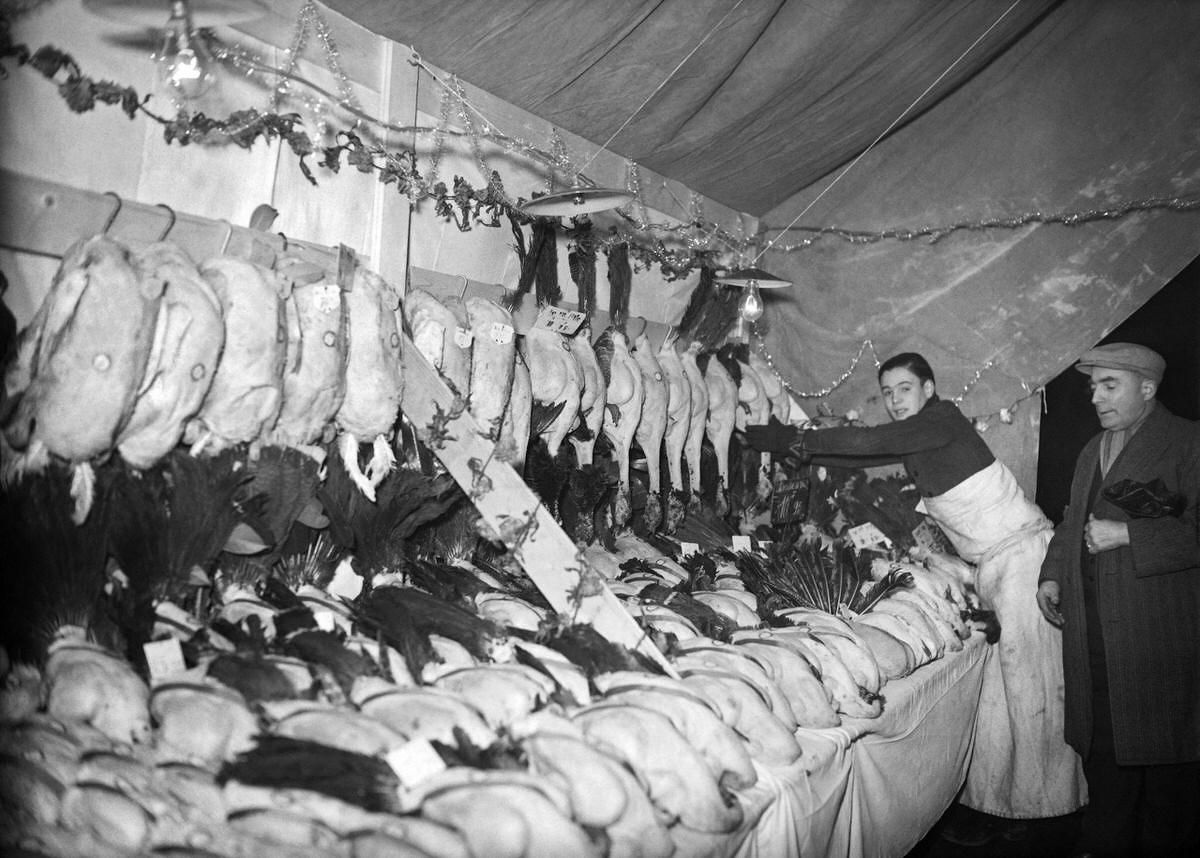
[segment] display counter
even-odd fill
[[[796,856],[890,858],[906,854],[924,836],[948,808],[964,782],[971,753],[984,665],[991,651],[980,633],[967,640],[963,649],[924,666],[907,677],[889,682],[884,688],[885,708],[880,719],[846,719],[840,727],[796,732],[805,754],[790,767],[774,769],[759,768],[759,783],[740,794],[747,814],[742,826],[731,835],[679,844],[682,854],[747,858],[792,858]]]

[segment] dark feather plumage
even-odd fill
[[[122,642],[102,607],[106,560],[105,533],[107,515],[105,496],[99,489],[89,516],[81,526],[72,522],[71,473],[65,468],[52,464],[40,474],[28,476],[0,490],[0,550],[4,571],[4,598],[0,600],[0,639],[11,656],[33,662],[40,661],[60,624],[80,625],[103,644],[119,649]]]
[[[701,269],[700,279],[691,296],[679,325],[681,339],[686,342],[699,341],[706,350],[718,348],[725,340],[738,315],[738,307],[741,295],[739,288],[715,283],[713,269],[706,266]]]
[[[611,369],[615,348],[613,336],[613,328],[609,327],[603,331],[592,345],[606,385],[611,382]]]
[[[364,615],[377,623],[388,637],[406,625],[422,637],[428,647],[428,635],[435,634],[457,641],[479,660],[490,660],[493,646],[506,638],[506,631],[496,623],[479,616],[472,611],[413,588],[388,586],[376,589],[362,602],[361,609]],[[420,676],[420,667],[413,675]]]
[[[414,469],[400,467],[388,474],[376,488],[376,500],[373,504],[358,490],[340,464],[330,463],[325,484],[317,493],[330,520],[330,533],[335,542],[354,552],[354,570],[368,580],[377,573],[397,568],[405,556],[406,544],[420,528],[440,518],[457,504],[466,502],[465,496],[449,475],[428,476]]]
[[[571,276],[577,287],[579,298],[579,309],[584,315],[586,320],[591,320],[596,308],[596,243],[591,221],[585,217],[574,218],[574,225],[569,234],[573,240],[568,259]]]
[[[531,408],[530,439],[531,443],[550,427],[559,416],[566,404],[566,400],[554,403],[546,403],[534,400]]]
[[[219,655],[210,662],[207,668],[207,675],[227,686],[236,690],[249,702],[292,699],[296,696],[296,690],[280,668],[263,658],[261,654],[247,653],[226,653]]]
[[[716,352],[716,358],[729,373],[736,385],[741,386],[742,373],[735,350],[737,344],[726,344]]]
[[[616,671],[636,671],[662,674],[662,668],[637,652],[606,639],[589,624],[574,624],[548,630],[536,637],[537,641],[561,653],[572,663],[582,669],[589,678],[604,673]]]
[[[608,277],[610,285],[610,325],[623,332],[629,317],[629,306],[632,284],[632,268],[629,261],[628,244],[619,243],[612,246],[608,252]]]
[[[379,674],[378,666],[369,657],[345,647],[337,634],[321,630],[307,630],[291,635],[283,644],[284,653],[313,664],[328,668],[344,692],[349,694],[356,678],[363,676],[375,676]]]
[[[320,793],[373,812],[399,813],[399,779],[387,762],[380,757],[351,752],[309,741],[269,735],[258,736],[256,746],[225,765],[218,774],[218,782],[238,781],[249,785],[280,789],[302,789]]]

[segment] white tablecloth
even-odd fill
[[[696,835],[681,835],[678,854],[694,856],[736,856],[740,858],[824,858],[828,856],[895,858],[908,852],[944,813],[963,784],[971,752],[984,663],[992,650],[978,633],[970,638],[961,652],[951,653],[884,687],[885,707],[880,719],[848,719],[838,728],[797,731],[805,755],[789,767],[771,770],[760,768],[760,782],[740,795],[747,817],[738,831],[720,838]]]

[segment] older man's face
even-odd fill
[[[1095,408],[1102,427],[1107,430],[1120,430],[1128,428],[1144,414],[1155,391],[1155,384],[1132,371],[1093,367],[1090,372],[1091,401]]]

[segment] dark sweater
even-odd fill
[[[816,464],[846,467],[868,467],[900,461],[923,497],[940,495],[991,464],[996,459],[972,424],[953,403],[939,399],[935,396],[916,414],[908,419],[869,427],[840,427],[804,431],[801,446]]]

